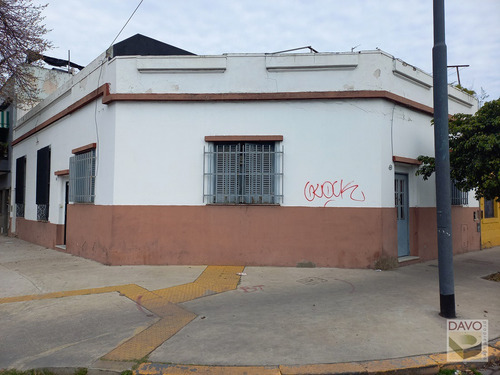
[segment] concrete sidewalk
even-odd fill
[[[112,267],[37,246],[14,238],[0,237],[0,368],[89,368],[91,372],[99,369],[120,371],[129,369],[143,359],[136,372],[143,374],[220,374],[298,374],[373,373],[390,370],[414,373],[417,368],[430,374],[446,361],[446,341],[446,320],[439,316],[438,268],[436,260],[388,271],[311,268],[168,266],[130,266]],[[500,247],[455,257],[455,291],[458,318],[489,320],[490,356],[500,358],[500,283],[486,280],[481,277],[500,271]]]

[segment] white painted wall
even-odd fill
[[[365,51],[360,53],[284,54],[278,55],[246,54],[231,54],[219,56],[170,56],[142,57],[118,57],[113,60],[117,66],[116,92],[130,93],[139,92],[184,93],[275,92],[324,91],[385,90],[428,106],[432,108],[432,76],[418,69],[381,51]],[[472,97],[453,87],[448,87],[451,98],[449,105],[450,113],[474,113],[477,109],[477,103]]]
[[[242,102],[197,103],[193,102],[115,102],[104,106],[99,100],[66,117],[14,146],[13,159],[27,155],[26,219],[36,220],[35,190],[36,168],[36,151],[47,145],[52,147],[50,222],[63,223],[62,204],[64,200],[62,185],[65,179],[54,176],[53,171],[68,168],[72,149],[94,142],[98,143],[97,154],[96,205],[203,205],[203,152],[206,135],[284,135],[284,206],[394,207],[394,173],[398,171],[410,173],[410,206],[427,207],[435,204],[433,179],[426,182],[414,175],[415,167],[393,164],[392,155],[415,158],[422,154],[433,155],[433,129],[428,115],[380,99],[360,100]],[[356,54],[244,55],[177,57],[121,57],[105,62],[102,55],[19,121],[14,134],[16,138],[68,107],[104,83],[110,83],[111,93],[169,93],[266,92],[360,90],[386,90],[428,106],[432,106],[432,79],[425,73],[381,52]],[[316,185],[336,181],[336,188],[349,183],[358,185],[351,198],[350,191],[332,201],[311,195]],[[450,112],[474,112],[476,101],[455,89],[451,89],[455,99],[450,102]]]
[[[345,197],[334,202],[336,206],[361,206],[378,207],[381,200],[379,167],[380,159],[371,155],[379,154],[380,140],[379,128],[382,124],[384,107],[382,101],[302,101],[298,102],[196,103],[117,103],[115,190],[113,204],[178,205],[203,205],[203,150],[206,145],[203,137],[213,135],[284,135],[283,147],[285,151],[284,180],[284,205],[323,206],[327,200],[317,199],[310,202],[304,197],[304,188],[308,181],[315,185],[330,181],[354,182],[360,186],[353,196],[361,200],[363,190],[365,197],[365,202],[355,202]]]
[[[114,107],[104,107],[98,99],[97,108],[97,115],[95,116],[96,109],[95,104],[89,105],[57,122],[44,130],[16,145],[13,150],[12,182],[16,179],[15,160],[20,157],[26,156],[26,183],[25,206],[25,218],[29,220],[36,220],[36,178],[37,150],[51,145],[50,197],[49,208],[49,221],[53,223],[64,224],[64,203],[65,199],[63,186],[67,178],[55,176],[54,171],[69,169],[69,158],[73,155],[71,151],[76,148],[105,139],[106,147],[99,147],[100,153],[98,154],[99,162],[99,178],[96,183],[96,193],[97,197],[109,198],[112,194],[112,175],[109,171],[113,164],[113,149],[113,139],[112,135],[114,127]],[[12,202],[15,202],[15,182],[12,191]]]

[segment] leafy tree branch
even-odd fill
[[[32,0],[0,0],[0,98],[4,100],[17,100],[18,104],[29,104],[36,100],[36,81],[32,70],[26,62],[29,56],[29,60],[37,60],[32,57],[41,54],[52,47],[51,43],[45,39],[45,35],[48,31],[43,23],[41,13],[47,5],[34,5]]]
[[[449,134],[451,176],[457,187],[464,191],[476,189],[476,198],[495,199],[500,197],[500,99],[487,102],[473,115],[465,114],[456,114],[449,120]],[[435,169],[435,158],[421,155],[417,158],[422,163],[416,174],[421,176],[426,180],[431,176]]]

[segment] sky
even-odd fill
[[[35,0],[35,3],[49,3],[43,14],[47,28],[51,30],[46,37],[56,46],[46,55],[66,59],[71,50],[71,61],[81,65],[87,65],[108,48],[119,33],[115,43],[139,33],[200,55],[217,55],[225,53],[269,53],[311,45],[318,52],[341,52],[380,49],[428,73],[432,73],[433,17],[431,0],[169,0],[144,0],[124,30],[120,31],[141,0]],[[489,96],[485,100],[500,99],[500,0],[445,0],[446,18],[446,40],[448,55],[448,65],[470,65],[459,70],[461,86]],[[448,83],[458,83],[456,68],[448,68]]]

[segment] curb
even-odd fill
[[[488,362],[447,362],[447,353],[440,353],[382,360],[325,364],[297,365],[262,366],[212,366],[146,363],[140,365],[137,369],[133,371],[134,375],[256,375],[353,375],[382,374],[386,375],[421,374],[435,374],[441,369],[464,369],[483,365],[496,361],[500,361],[500,341],[488,345]]]

